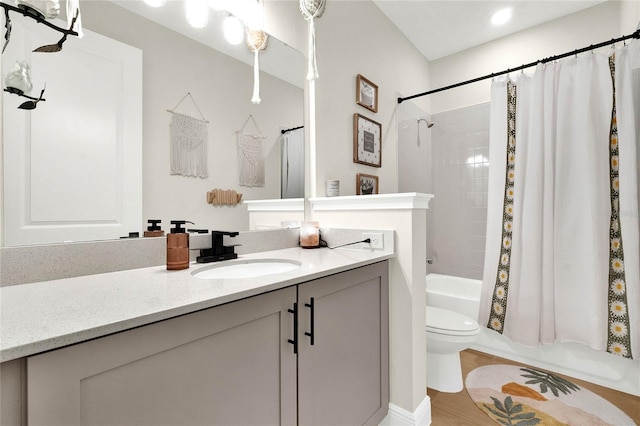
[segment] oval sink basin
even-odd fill
[[[250,278],[287,272],[301,267],[301,262],[285,259],[252,259],[250,260],[226,261],[197,269],[191,274],[195,277],[203,279],[235,279]]]

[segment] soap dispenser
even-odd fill
[[[144,237],[159,237],[164,236],[164,232],[158,224],[162,221],[159,219],[151,219],[149,220],[148,221],[149,225],[144,233]]]
[[[167,270],[180,270],[189,268],[189,235],[182,226],[188,223],[194,224],[193,222],[182,220],[172,220],[170,224],[175,225],[167,236],[167,245],[166,264]]]

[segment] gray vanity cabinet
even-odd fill
[[[378,425],[387,413],[389,397],[388,350],[388,284],[387,261],[299,285],[298,304],[300,310],[298,372],[298,417],[300,425]]]
[[[60,349],[27,358],[27,411],[29,424],[64,425],[187,425],[241,424],[248,425],[378,424],[386,414],[388,403],[388,294],[387,261],[353,270]],[[298,315],[291,314],[295,302]]]
[[[296,358],[284,336],[291,336],[293,320],[287,310],[295,303],[296,290],[292,287],[79,344],[28,358],[28,425],[137,425],[296,424]]]

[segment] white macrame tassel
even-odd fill
[[[315,30],[314,18],[312,16],[309,20],[309,26],[308,49],[308,69],[307,80],[311,81],[317,79],[319,75],[317,67],[316,51]]]
[[[251,100],[252,104],[260,104],[261,101],[259,93],[260,92],[259,73],[259,50],[261,49],[256,49],[254,55],[254,79],[253,96]]]
[[[299,0],[299,7],[304,19],[309,20],[308,29],[308,69],[307,80],[311,81],[317,79],[319,76],[317,68],[316,51],[316,45],[315,24],[314,19],[322,16],[325,10],[326,4],[326,0]]]
[[[67,0],[66,6],[67,22],[67,26],[70,27],[73,20],[77,12],[77,18],[73,26],[72,30],[78,33],[78,37],[82,39],[83,35],[81,17],[79,6],[79,0]]]

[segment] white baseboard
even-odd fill
[[[387,415],[380,424],[380,426],[428,426],[431,422],[431,406],[429,397],[425,396],[424,400],[419,405],[414,412],[410,412],[392,403],[389,403],[389,410]]]

